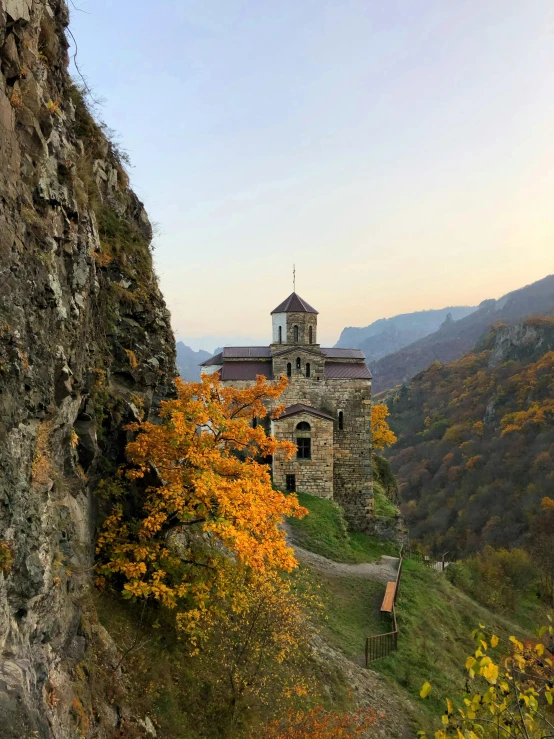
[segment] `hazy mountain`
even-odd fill
[[[363,328],[348,327],[343,330],[335,347],[356,348],[364,351],[367,361],[374,361],[436,331],[449,316],[454,320],[462,318],[475,311],[477,307],[461,306],[456,306],[433,310],[427,310],[410,313],[402,314],[389,318],[382,318]]]
[[[181,341],[176,343],[177,357],[177,366],[182,379],[188,381],[198,381],[200,378],[200,363],[212,356],[211,352],[201,350],[195,351]]]
[[[554,274],[541,280],[507,294],[498,300],[492,299],[483,301],[477,310],[463,318],[452,321],[445,321],[438,330],[407,346],[376,361],[368,362],[373,374],[373,389],[375,393],[389,389],[411,378],[434,362],[448,363],[458,359],[473,347],[483,334],[492,326],[498,322],[510,324],[524,319],[530,316],[554,316]]]

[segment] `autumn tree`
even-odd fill
[[[539,511],[535,515],[530,526],[529,543],[528,548],[541,574],[541,596],[554,607],[554,498],[544,497]]]
[[[314,630],[307,622],[312,614],[321,607],[314,588],[300,574],[293,577],[276,577],[272,574],[255,572],[242,568],[236,568],[232,588],[219,603],[218,617],[210,639],[205,642],[197,657],[215,686],[211,709],[216,723],[235,736],[238,729],[249,723],[247,715],[278,715],[285,712],[291,699],[299,700],[314,687],[307,684],[305,666],[311,656],[309,640]]]
[[[104,522],[97,544],[99,586],[108,578],[120,585],[125,597],[155,600],[177,612],[177,624],[195,640],[202,636],[226,595],[233,592],[238,567],[255,579],[290,571],[297,565],[280,524],[285,516],[301,517],[306,513],[293,494],[288,496],[272,488],[269,467],[258,460],[277,453],[291,455],[296,448],[289,442],[280,442],[266,434],[261,424],[254,426],[252,419],[267,416],[266,403],[279,397],[286,386],[286,377],[270,384],[260,375],[252,386],[244,389],[223,386],[217,375],[204,375],[200,383],[184,383],[177,379],[177,398],[162,402],[158,423],[144,421],[127,427],[136,435],[126,448],[131,464],[113,485],[120,498]],[[132,494],[122,492],[122,477],[133,486]],[[144,490],[138,504],[131,507],[139,489]],[[281,405],[272,412],[277,417],[283,410]],[[247,588],[237,591],[236,598],[247,592]]]
[[[373,449],[382,450],[387,446],[394,444],[397,440],[396,436],[389,426],[386,419],[389,415],[389,408],[384,404],[372,405],[372,437]]]
[[[552,622],[539,630],[539,642],[524,644],[514,636],[510,636],[508,644],[503,645],[495,634],[486,634],[485,626],[481,625],[471,634],[477,646],[475,652],[466,659],[467,677],[465,691],[459,699],[445,698],[445,712],[442,718],[442,728],[434,733],[434,739],[447,739],[451,737],[459,739],[544,739],[554,736],[554,717],[551,712],[554,701],[554,629]],[[432,690],[431,682],[426,682],[421,689],[421,697],[426,698]],[[423,738],[428,735],[421,730],[417,735]]]

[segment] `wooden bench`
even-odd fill
[[[385,595],[381,607],[381,612],[391,613],[393,609],[394,602],[396,589],[396,582],[392,581],[387,583]]]

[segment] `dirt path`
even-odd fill
[[[370,563],[349,564],[336,562],[302,548],[296,545],[289,538],[289,542],[293,548],[300,563],[305,564],[329,575],[344,576],[364,578],[385,584],[390,581],[394,581],[396,577],[399,559],[391,556],[382,556],[380,562]]]
[[[377,725],[371,729],[370,739],[411,739],[415,734],[410,725],[416,714],[414,706],[395,686],[386,681],[376,672],[363,666],[364,655],[348,657],[325,641],[320,633],[312,638],[312,647],[315,660],[325,667],[322,669],[342,675],[358,708],[370,708],[376,711],[379,718]],[[299,562],[330,576],[363,578],[385,584],[391,580],[395,580],[399,561],[398,557],[382,556],[379,562],[353,564],[339,563],[304,549],[294,544],[288,529],[287,531],[288,542],[293,548]]]

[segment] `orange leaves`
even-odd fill
[[[373,405],[372,410],[372,440],[374,449],[382,449],[395,443],[397,438],[388,425],[386,420],[389,415],[389,411],[386,405],[382,404],[380,405]]]
[[[266,434],[262,426],[253,427],[252,419],[267,416],[265,401],[279,396],[286,385],[286,377],[272,384],[260,375],[251,387],[243,389],[222,386],[217,375],[204,375],[200,383],[186,383],[176,380],[178,397],[161,404],[160,423],[145,422],[132,424],[127,428],[138,435],[127,447],[127,453],[134,466],[126,472],[128,479],[134,482],[156,474],[159,483],[147,488],[132,522],[124,518],[122,506],[117,507],[106,520],[98,540],[99,575],[123,578],[124,588],[129,597],[150,597],[171,606],[184,599],[193,613],[195,603],[203,613],[210,598],[229,587],[229,573],[233,566],[248,567],[260,573],[289,572],[297,565],[292,550],[288,547],[280,524],[285,516],[302,516],[306,513],[294,495],[286,496],[272,488],[269,466],[259,461],[280,451],[290,455],[296,448],[289,442],[280,442]]]
[[[339,713],[325,710],[320,705],[308,711],[299,711],[289,710],[287,718],[283,721],[275,721],[264,729],[264,739],[352,739],[359,737],[367,736],[368,730],[376,725],[378,721],[377,715],[373,709],[368,709],[355,713]]]

